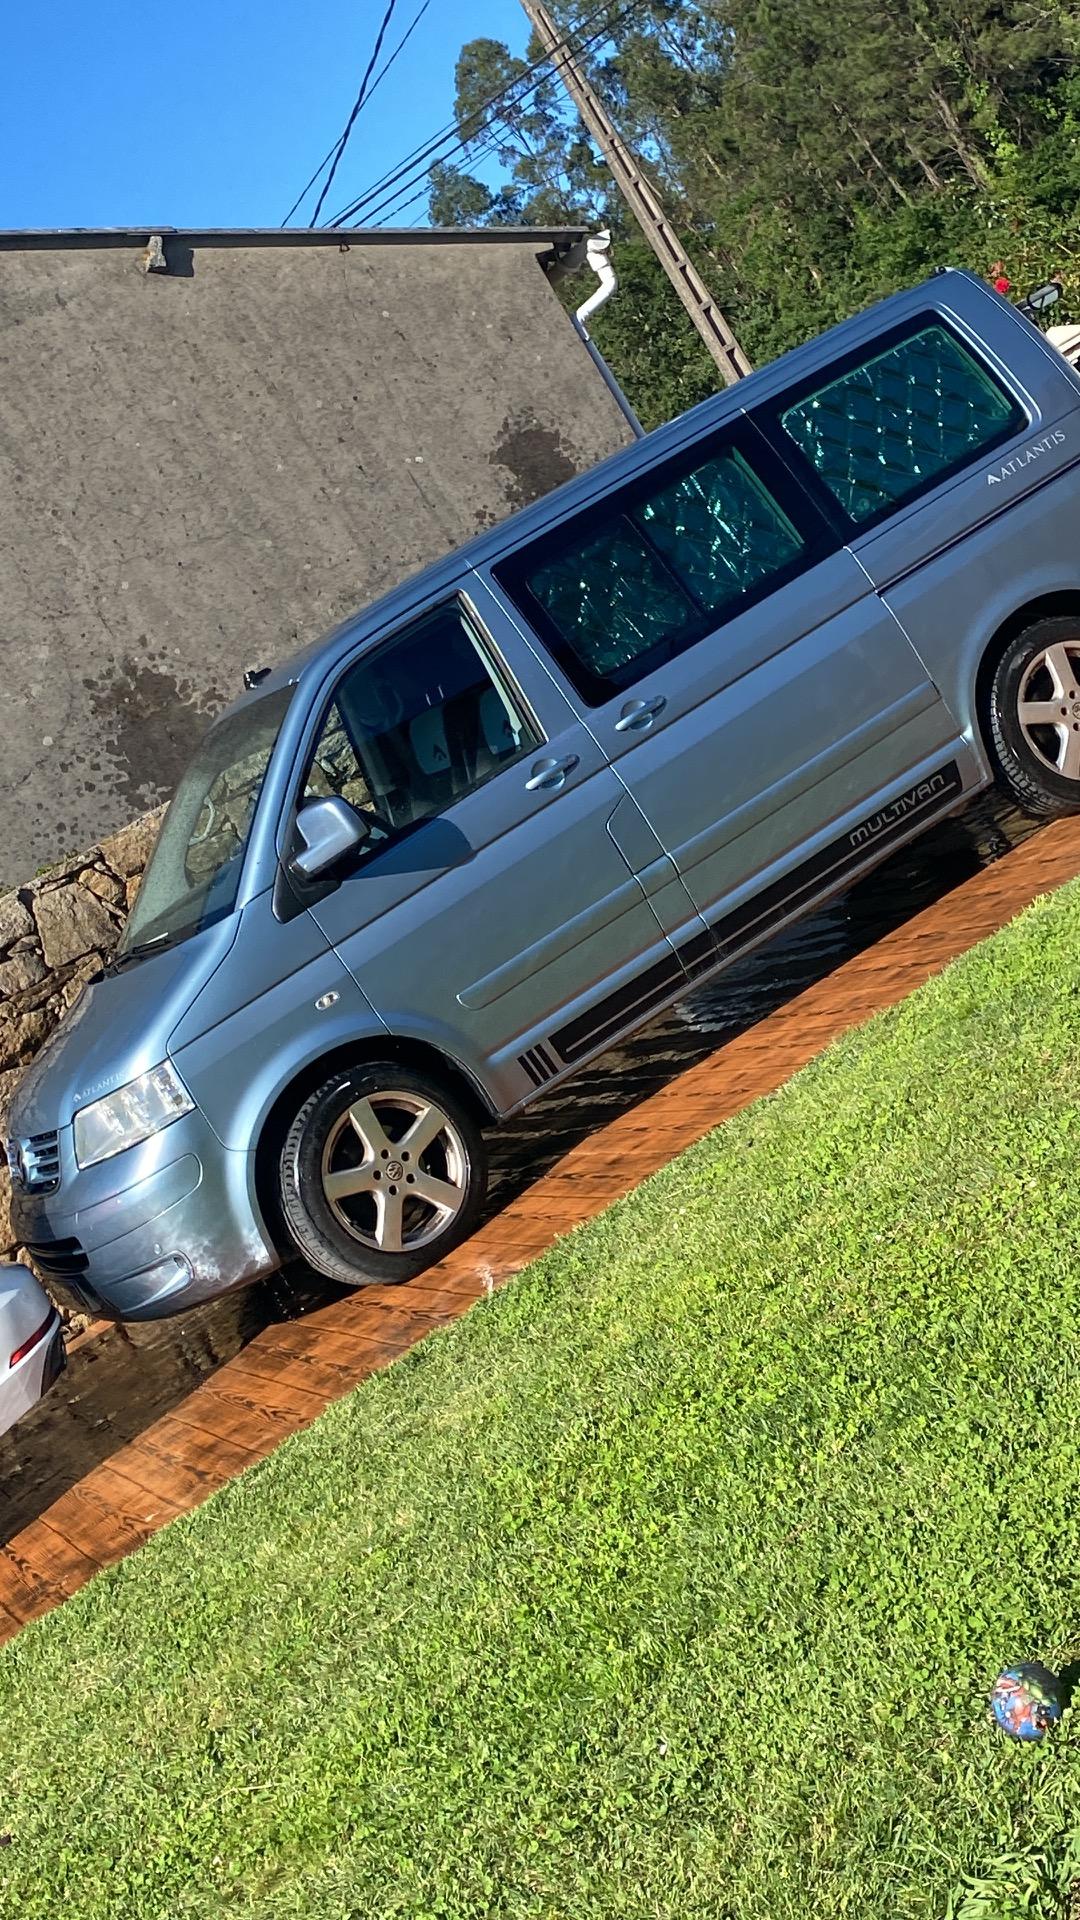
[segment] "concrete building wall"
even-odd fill
[[[0,890],[122,826],[166,797],[206,719],[238,691],[244,667],[278,659],[440,554],[628,442],[628,428],[547,282],[537,239],[372,244],[255,244],[254,237],[174,236],[168,243],[171,272],[142,272],[136,236],[59,236],[50,244],[9,235],[0,248]]]

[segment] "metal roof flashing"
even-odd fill
[[[121,249],[143,250],[158,235],[163,242],[202,248],[275,248],[332,247],[342,250],[367,246],[532,245],[561,254],[587,238],[587,227],[396,228],[391,227],[343,229],[216,229],[173,227],[159,223],[138,227],[87,229],[33,229],[0,231],[1,252]]]

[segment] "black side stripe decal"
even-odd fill
[[[863,867],[869,857],[905,835],[921,818],[934,814],[962,792],[962,775],[955,761],[931,775],[752,898],[715,925],[713,930],[720,957],[726,959],[751,939],[759,937],[764,925],[782,920],[818,894]]]
[[[891,844],[905,836],[916,823],[946,809],[964,791],[960,767],[952,761],[889,803],[719,921],[710,932],[699,933],[683,945],[678,956],[659,962],[556,1032],[551,1040],[566,1064],[574,1062],[671,997],[682,980],[709,972],[823,892],[831,890]]]
[[[558,1070],[557,1063],[543,1044],[538,1044],[524,1052],[519,1058],[519,1063],[536,1087],[540,1087],[555,1075]]]
[[[673,951],[669,957],[657,963],[561,1029],[553,1037],[553,1042],[564,1060],[569,1063],[582,1056],[637,1018],[643,1017],[652,1007],[667,998],[685,978],[684,970]]]

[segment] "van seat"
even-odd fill
[[[479,721],[483,741],[491,755],[497,760],[503,759],[520,748],[520,727],[515,725],[504,701],[495,687],[491,687],[482,695],[479,705]]]
[[[443,708],[431,707],[418,714],[409,725],[410,744],[418,766],[423,773],[433,777],[451,771],[451,759]]]

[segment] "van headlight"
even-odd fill
[[[76,1112],[74,1119],[74,1142],[76,1158],[80,1168],[85,1169],[149,1138],[180,1117],[194,1110],[194,1104],[171,1064],[163,1062],[110,1095]]]

